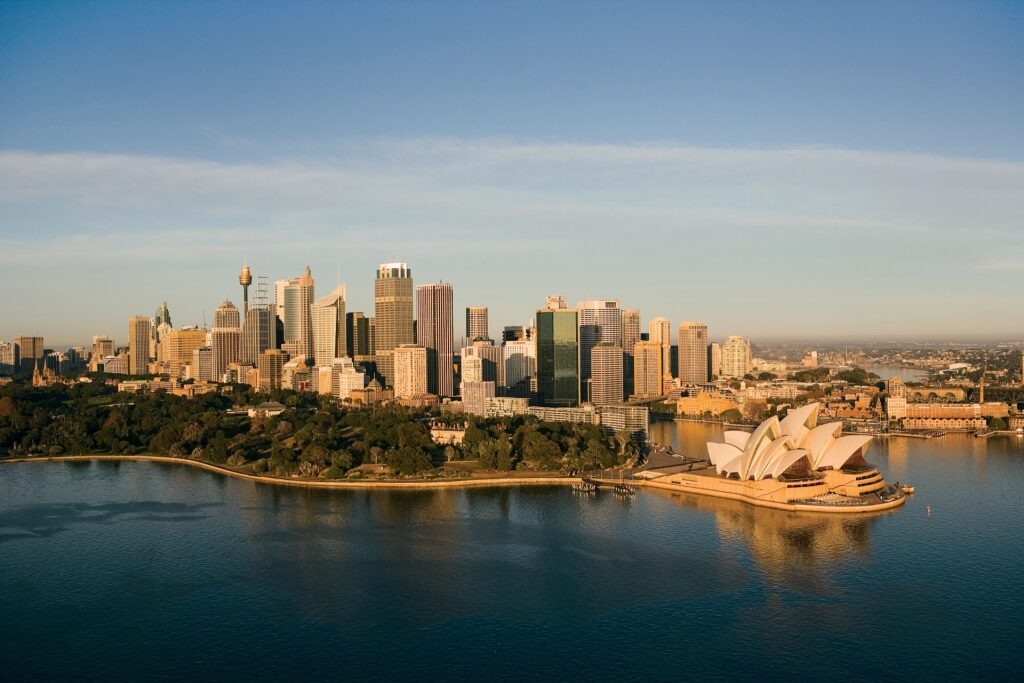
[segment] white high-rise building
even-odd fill
[[[477,339],[489,339],[488,307],[466,307],[466,330],[465,334],[466,342],[470,344]]]
[[[311,306],[311,318],[313,342],[313,356],[316,366],[330,366],[334,359],[348,356],[346,329],[346,286],[342,284],[329,294],[316,300]]]
[[[706,324],[692,321],[683,321],[679,327],[678,352],[679,379],[681,384],[705,384],[708,380],[708,333]]]
[[[315,292],[315,283],[308,265],[301,276],[287,285],[284,289],[284,307],[285,311],[284,326],[284,343],[293,344],[300,357],[305,358],[313,357],[313,336],[311,314],[311,308],[314,302]]]
[[[638,398],[652,398],[662,395],[664,375],[663,368],[663,351],[661,343],[653,341],[640,341],[634,345],[634,395]]]
[[[710,344],[708,348],[708,360],[709,366],[708,371],[709,379],[722,376],[722,365],[723,355],[721,345],[716,342]]]
[[[531,385],[536,373],[537,361],[535,340],[525,340],[509,341],[504,344],[503,350],[505,385],[510,396],[528,397],[531,392]]]
[[[722,348],[721,377],[741,378],[751,371],[751,357],[749,344],[743,337],[734,335],[728,337]]]
[[[597,406],[604,406],[621,404],[623,400],[623,359],[624,355],[621,346],[605,342],[599,342],[591,351],[591,392],[590,402]]]

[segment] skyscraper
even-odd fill
[[[0,341],[0,375],[13,375],[18,365],[18,353],[17,346],[12,342]]]
[[[624,378],[623,367],[624,354],[621,346],[607,342],[600,342],[591,349],[591,363],[590,402],[598,406],[604,406],[621,404],[623,400],[623,382]]]
[[[466,329],[465,336],[467,344],[471,344],[475,339],[489,339],[489,332],[488,307],[466,307]]]
[[[749,343],[743,337],[734,335],[728,337],[722,348],[721,371],[721,376],[725,377],[742,378],[751,370],[751,356]]]
[[[211,331],[211,345],[212,351],[211,362],[212,366],[211,374],[214,381],[222,381],[222,377],[227,370],[229,364],[237,362],[239,358],[241,342],[241,330],[237,327],[217,327]]]
[[[394,361],[394,392],[396,398],[410,398],[428,393],[428,382],[427,349],[417,344],[406,344],[396,348],[393,355]]]
[[[256,365],[261,355],[264,351],[278,346],[277,339],[276,317],[273,306],[269,302],[268,282],[266,276],[257,275],[256,281],[257,285],[254,300],[246,314],[242,331],[239,357],[242,362]]]
[[[624,398],[631,396],[634,392],[634,348],[636,343],[640,341],[641,329],[640,313],[638,309],[623,309],[622,314],[622,348],[624,356],[623,361],[623,382]]]
[[[168,307],[166,302],[163,302],[161,306],[157,308],[154,318],[152,323],[154,327],[158,327],[162,324],[166,324],[173,327]]]
[[[300,277],[293,281],[284,288],[284,306],[285,310],[284,341],[293,344],[298,356],[304,358],[313,357],[313,332],[311,314],[311,308],[315,298],[315,283],[308,264]]]
[[[414,342],[413,323],[413,283],[411,270],[406,263],[400,262],[382,263],[376,272],[375,289],[374,352],[378,373],[383,377],[385,386],[394,386],[394,349],[403,344],[409,344]]]
[[[648,325],[649,337],[649,341],[656,342],[662,345],[663,360],[662,361],[662,368],[666,378],[671,379],[673,375],[671,368],[671,329],[669,320],[663,317],[657,317],[650,320]]]
[[[679,377],[681,384],[702,384],[708,382],[708,357],[707,324],[691,321],[683,321],[679,327],[678,353]]]
[[[476,357],[481,359],[482,365],[482,381],[490,381],[495,382],[496,387],[504,385],[504,356],[502,347],[495,346],[493,341],[478,339],[460,350],[461,358],[464,364],[468,359]]]
[[[664,372],[663,368],[664,356],[662,344],[654,341],[640,341],[634,345],[634,390],[633,395],[639,398],[653,398],[663,394]]]
[[[335,358],[341,358],[348,355],[346,320],[346,285],[339,285],[336,289],[326,296],[318,299],[312,304],[311,315],[313,346],[313,355],[316,366],[330,366]]]
[[[722,376],[722,347],[717,343],[712,343],[708,345],[708,376],[710,380]]]
[[[161,341],[161,355],[167,366],[167,370],[173,380],[180,377],[185,367],[192,364],[194,350],[206,346],[206,331],[195,328],[185,328],[178,330],[171,330]],[[190,377],[196,377],[195,367]],[[133,370],[132,374],[137,374]],[[132,362],[134,366],[134,358]]]
[[[580,301],[578,305],[579,327],[579,358],[581,394],[584,401],[590,401],[591,361],[591,351],[600,341],[622,347],[622,312],[617,301],[607,300]]]
[[[89,367],[90,371],[97,371],[103,363],[105,358],[114,355],[115,348],[114,341],[104,335],[97,335],[92,337],[92,343]]]
[[[14,338],[14,344],[16,348],[16,353],[18,357],[18,366],[20,374],[29,376],[33,374],[37,366],[44,356],[44,338],[36,336],[19,336]]]
[[[136,315],[129,319],[128,337],[129,341],[128,348],[128,375],[143,375],[148,373],[151,329],[151,321],[147,316]]]
[[[364,313],[357,311],[346,314],[346,333],[347,347],[349,354],[355,362],[366,362],[372,360],[373,350],[370,334],[370,319],[365,317]]]
[[[286,360],[286,355],[279,349],[267,349],[260,354],[257,365],[258,375],[258,387],[259,391],[269,391],[282,388],[282,382],[283,367]]]
[[[416,306],[418,343],[426,349],[427,367],[427,392],[443,397],[454,397],[454,368],[453,292],[451,284],[445,283],[423,285],[416,287]],[[467,323],[469,319],[469,313],[471,309],[467,309]]]
[[[526,397],[531,396],[531,385],[537,371],[536,344],[535,340],[507,340],[503,347],[503,359],[504,363],[506,392],[509,396]]]
[[[543,405],[557,407],[572,407],[580,403],[579,348],[579,331],[577,310],[564,308],[550,308],[552,297],[549,297],[549,308],[537,311],[537,374],[538,398]]]
[[[225,300],[222,304],[215,309],[214,324],[214,328],[240,328],[240,318],[239,311],[231,301]]]

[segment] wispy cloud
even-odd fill
[[[664,289],[680,282],[714,282],[727,318],[739,320],[748,294],[769,283],[780,291],[832,281],[841,273],[855,273],[850,301],[895,287],[923,304],[930,293],[915,277],[930,270],[947,270],[946,287],[965,269],[1019,280],[1020,268],[1007,255],[1024,251],[1024,164],[928,155],[821,148],[705,148],[653,143],[585,144],[506,139],[386,139],[318,153],[233,163],[196,159],[121,154],[0,152],[0,263],[9,278],[21,277],[26,264],[45,252],[54,280],[105,278],[99,270],[158,259],[166,268],[191,268],[270,255],[283,266],[313,259],[331,273],[338,262],[369,271],[377,259],[403,253],[430,277],[457,279],[512,308],[512,295],[496,281],[530,275],[528,296],[574,283],[594,294],[641,298],[644,286],[661,288],[649,304],[671,316],[686,305]]]

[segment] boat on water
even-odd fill
[[[626,496],[630,496],[636,494],[636,487],[623,484],[619,483],[613,487],[613,492],[618,495]]]
[[[907,484],[900,485],[900,490],[905,494],[915,494],[915,487]]]
[[[592,493],[597,492],[598,486],[591,482],[581,481],[573,484],[571,488],[574,492],[583,493]]]

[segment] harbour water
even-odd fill
[[[0,655],[6,680],[241,680],[320,677],[379,680],[456,678],[666,680],[718,679],[807,680],[1016,679],[1024,669],[1019,647],[1024,638],[1024,535],[1020,522],[1024,470],[1024,438],[1000,436],[986,439],[951,434],[939,439],[877,439],[868,455],[891,479],[916,484],[918,494],[901,509],[870,517],[786,513],[722,500],[644,491],[629,499],[546,487],[414,492],[314,491],[253,484],[182,466],[109,462],[0,465]],[[701,424],[657,423],[652,437],[695,453],[720,430]]]

